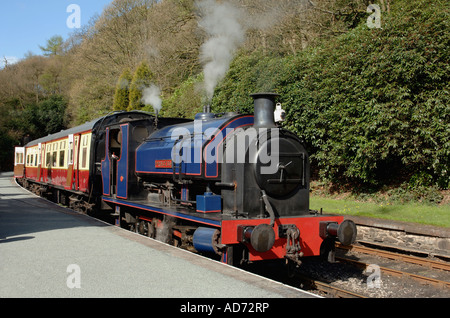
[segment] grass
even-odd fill
[[[315,195],[311,195],[310,208],[314,210],[318,210],[323,209],[323,213],[339,214],[346,215],[362,216],[401,221],[418,223],[443,227],[450,227],[450,204],[435,205],[431,205],[420,203],[386,203],[362,202],[350,199],[338,199]]]

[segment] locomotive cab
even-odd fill
[[[146,199],[147,195],[143,188],[142,181],[136,173],[136,154],[139,147],[153,134],[166,126],[188,121],[189,120],[167,118],[161,119],[152,116],[143,118],[124,118],[114,121],[109,124],[104,126],[97,143],[96,158],[97,165],[101,176],[102,194],[116,198],[141,200]]]

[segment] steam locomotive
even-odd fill
[[[196,252],[215,256],[223,262],[232,265],[265,260],[286,259],[292,264],[300,264],[302,257],[321,255],[332,261],[336,239],[346,246],[352,244],[356,237],[356,227],[353,222],[336,215],[325,215],[309,209],[310,164],[308,154],[300,139],[293,133],[280,127],[274,120],[284,113],[275,102],[277,95],[270,93],[251,94],[254,100],[254,115],[232,113],[214,114],[207,109],[196,115],[194,120],[174,118],[161,118],[148,113],[136,111],[113,113],[80,126],[35,140],[15,149],[15,178],[31,191],[82,212],[92,214],[103,212],[112,217],[115,224],[153,238]]]

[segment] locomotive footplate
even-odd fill
[[[206,214],[192,211],[187,208],[167,207],[162,207],[154,205],[148,205],[148,201],[130,201],[110,198],[108,197],[103,197],[103,200],[107,203],[124,207],[129,208],[155,213],[161,215],[165,215],[173,217],[179,219],[213,227],[220,227],[221,223],[221,213],[210,213]]]

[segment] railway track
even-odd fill
[[[384,259],[397,261],[406,264],[411,264],[424,267],[426,269],[433,269],[448,273],[450,272],[450,263],[419,257],[373,248],[360,245],[344,246],[338,243],[337,248],[341,250],[354,252],[366,255],[380,257]],[[418,274],[408,271],[408,266],[404,269],[397,269],[390,266],[378,266],[382,273],[393,276],[403,278],[409,278],[417,281],[423,284],[428,284],[439,287],[450,289],[450,281],[448,280],[440,279]],[[341,262],[350,263],[365,270],[370,264],[370,262],[362,261],[343,256],[339,256],[335,258]],[[446,274],[447,278],[450,278],[450,274]]]
[[[358,244],[346,247],[337,243],[336,250],[336,264],[329,264],[318,259],[305,261],[288,284],[303,288],[323,296],[333,298],[344,298],[405,297],[409,298],[416,297],[450,297],[450,262],[439,261],[424,257],[413,256],[405,254],[401,249],[397,252],[387,251],[377,246],[373,248]],[[382,284],[376,288],[368,286],[370,274],[374,265],[378,269]]]
[[[357,244],[347,247],[338,244],[336,252],[336,264],[327,264],[323,262],[306,263],[306,269],[302,269],[295,276],[300,282],[303,288],[313,291],[325,297],[340,298],[407,297],[450,297],[450,263],[388,251],[377,248],[372,248]],[[379,272],[379,277],[382,282],[377,288],[369,287],[369,275],[375,267]]]
[[[446,271],[450,271],[450,263],[441,261],[438,261],[426,258],[414,256],[388,251],[381,249],[372,248],[361,245],[356,244],[352,246],[344,246],[341,244],[337,243],[336,246],[338,249],[357,252],[366,254],[370,255],[374,255],[389,259],[401,261],[407,263],[419,265],[427,267]]]
[[[302,281],[303,286],[307,286],[308,289],[313,289],[319,292],[320,294],[330,298],[369,298],[362,294],[335,286],[317,279],[314,279],[310,277],[299,274],[295,275]]]

